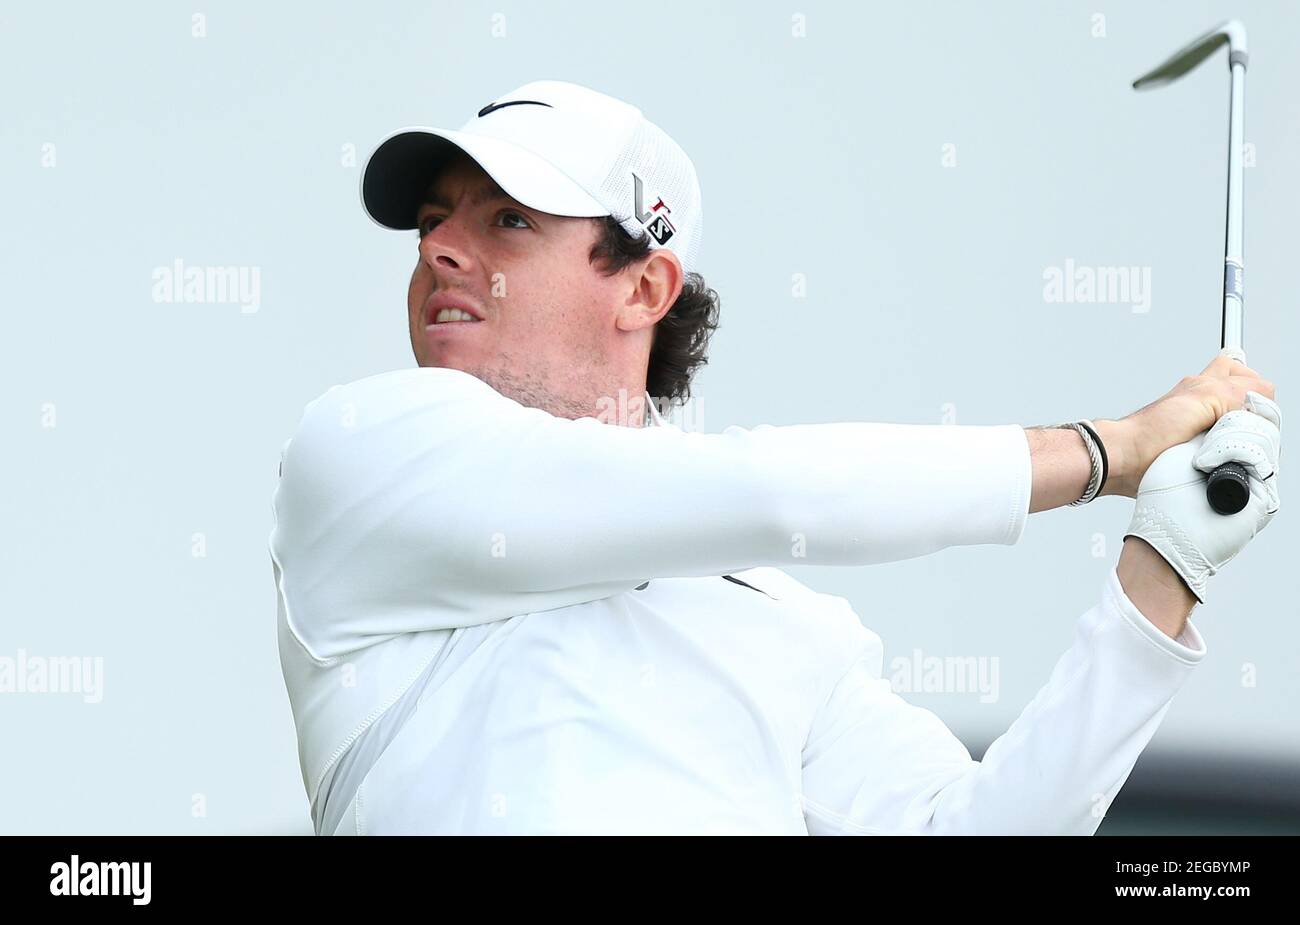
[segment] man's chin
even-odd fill
[[[432,327],[418,333],[412,342],[413,352],[419,366],[455,368],[462,368],[471,361],[471,355],[478,355],[481,351],[469,342],[476,336],[462,329],[450,331],[434,331]],[[450,324],[437,326],[450,328]]]

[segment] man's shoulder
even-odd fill
[[[308,403],[308,408],[324,402],[389,400],[400,403],[422,400],[437,396],[442,397],[477,395],[502,397],[485,382],[470,374],[453,368],[433,367],[413,367],[382,372],[348,382],[334,385]]]
[[[292,436],[281,446],[282,465],[291,444],[321,441],[329,442],[364,432],[377,425],[409,420],[413,414],[432,416],[464,409],[472,403],[475,416],[481,416],[484,403],[509,402],[485,382],[461,370],[435,367],[413,367],[383,372],[330,387],[306,404]]]
[[[283,441],[279,455],[278,482],[285,491],[279,502],[287,504],[300,496],[308,506],[333,506],[363,490],[372,491],[399,467],[408,463],[413,454],[426,453],[443,460],[456,447],[481,446],[497,429],[497,421],[514,404],[477,377],[455,369],[418,367],[384,372],[331,387],[306,404],[289,438]]]

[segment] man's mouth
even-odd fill
[[[423,317],[426,326],[445,324],[468,324],[483,321],[483,313],[469,300],[449,292],[438,291],[430,295],[424,304]]]
[[[438,310],[431,323],[434,324],[459,323],[477,323],[481,320],[466,312],[456,308],[445,308]]]

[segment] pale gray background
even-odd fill
[[[359,163],[384,134],[412,123],[457,127],[491,99],[534,78],[571,79],[636,103],[695,158],[707,215],[702,271],[723,296],[723,323],[698,386],[705,427],[852,420],[938,423],[948,402],[963,425],[1125,415],[1203,367],[1217,350],[1228,83],[1224,53],[1178,85],[1138,96],[1129,81],[1188,39],[1233,14],[1246,21],[1252,49],[1245,132],[1258,157],[1247,176],[1248,356],[1287,404],[1296,370],[1295,269],[1300,15],[1290,3],[653,3],[485,2],[9,5],[0,21],[0,80],[7,89],[1,157],[5,181],[4,522],[0,654],[103,655],[106,699],[90,706],[73,695],[1,695],[0,832],[309,832],[291,716],[276,653],[274,588],[266,545],[279,450],[307,402],[332,385],[411,364],[403,294],[416,254],[413,235],[381,232],[360,212]],[[1116,558],[1132,502],[1107,498],[1092,506],[1034,515],[1019,546],[954,549],[926,559],[867,569],[793,569],[797,578],[847,598],[895,654],[1000,656],[1001,700],[982,706],[974,694],[912,695],[972,743],[997,735],[1043,683]],[[1296,599],[1300,511],[1285,512],[1210,588],[1211,601],[1195,613],[1211,652],[1174,704],[1151,749],[1299,759]],[[262,307],[154,303],[150,273],[180,257],[187,264],[258,266]],[[1044,303],[1042,271],[1070,257],[1080,264],[1152,267],[1152,306]],[[808,298],[791,298],[791,274],[807,274]],[[56,403],[58,427],[39,426],[44,403]],[[191,13],[206,14],[207,37],[191,37]],[[807,38],[790,37],[794,12],[807,15]],[[207,558],[191,557],[191,534],[206,535]],[[941,166],[943,144],[956,144],[957,167]],[[507,37],[492,38],[492,14],[504,13]],[[207,817],[191,817],[193,794],[206,796]],[[57,167],[41,167],[44,144],[56,145]],[[1257,687],[1241,685],[1244,664],[1257,666]],[[1092,556],[1094,532],[1106,536],[1106,557]],[[1105,38],[1091,35],[1096,12],[1105,15]]]

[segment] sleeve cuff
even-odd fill
[[[1028,521],[1032,490],[1032,460],[1026,431],[1021,425],[1001,425],[1000,428],[1006,432],[1010,448],[1008,457],[1014,459],[1014,479],[1006,538],[1001,542],[1005,545],[1016,545],[1021,538]]]
[[[1124,593],[1115,565],[1109,572],[1105,584],[1104,598],[1110,607],[1117,612],[1132,629],[1162,651],[1186,664],[1195,665],[1203,659],[1207,651],[1203,638],[1189,618],[1177,639],[1171,638],[1152,623]]]

